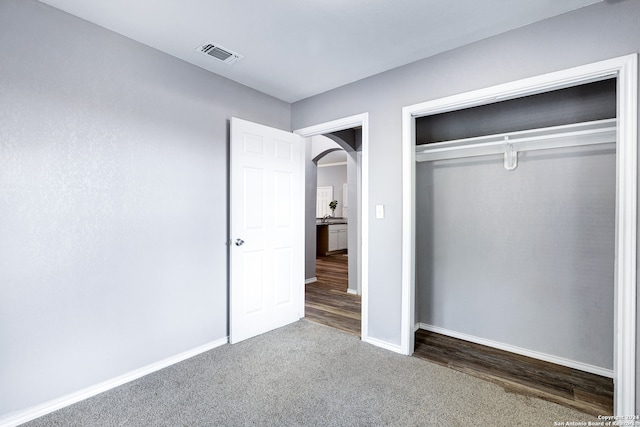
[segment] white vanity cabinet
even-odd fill
[[[317,254],[322,256],[337,251],[347,250],[348,246],[347,228],[347,224],[318,224],[317,229]]]
[[[347,224],[332,224],[328,226],[328,231],[329,235],[328,240],[328,246],[329,251],[333,251],[347,249]]]

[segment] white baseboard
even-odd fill
[[[305,280],[305,284],[309,284],[312,283],[317,282],[317,277],[311,277],[313,278],[309,278]]]
[[[0,419],[0,427],[14,427],[78,402],[137,379],[154,372],[185,360],[228,343],[228,337],[211,342],[160,361],[151,364],[117,377],[86,388],[81,390],[27,409],[9,414]]]
[[[397,345],[376,339],[376,338],[367,337],[362,339],[362,341],[387,350],[393,351],[393,352],[405,355],[405,353],[402,349],[400,345]]]
[[[610,378],[614,378],[614,371],[609,369],[603,368],[577,361],[543,353],[511,345],[498,342],[483,338],[470,335],[423,323],[418,323],[415,330],[422,329],[486,346],[537,359],[583,371]]]
[[[353,290],[348,288],[347,291],[348,295],[349,294],[357,295],[357,293],[358,295],[357,290]]]

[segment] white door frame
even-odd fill
[[[358,273],[360,276],[362,285],[361,296],[361,340],[367,342],[368,338],[368,255],[369,228],[368,224],[369,164],[369,136],[368,113],[359,114],[347,117],[296,130],[293,132],[305,138],[357,127],[362,127],[362,157],[361,178],[362,182],[361,193],[361,209],[359,213],[359,218],[362,234],[358,240],[361,244],[359,250],[361,261],[358,267]],[[302,312],[304,312],[304,299],[302,302]]]
[[[404,107],[402,112],[403,130],[403,213],[402,284],[402,329],[401,346],[404,353],[411,354],[414,348],[415,308],[415,119],[419,117],[457,110],[577,85],[610,77],[617,77],[618,136],[616,150],[617,171],[616,178],[616,241],[614,314],[614,414],[620,416],[636,414],[635,402],[636,358],[636,272],[637,238],[637,175],[638,61],[637,53],[569,69]]]

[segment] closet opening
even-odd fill
[[[404,197],[405,203],[403,294],[403,344],[408,353],[428,355],[431,359],[521,390],[560,403],[593,414],[626,415],[635,413],[635,267],[637,208],[636,191],[636,56],[631,56],[412,106],[402,110],[405,163]]]
[[[449,113],[416,119],[416,319],[420,328],[414,354],[443,363],[443,355],[433,348],[447,349],[448,364],[504,382],[514,382],[529,393],[597,415],[613,415],[613,313],[614,303],[616,86],[615,78]],[[494,358],[490,368],[485,365],[487,354]],[[444,337],[457,338],[456,347]],[[459,339],[478,345],[460,345]],[[508,352],[526,356],[514,358]]]

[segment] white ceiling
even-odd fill
[[[330,152],[318,160],[317,163],[318,166],[327,165],[332,165],[338,163],[338,164],[342,163],[346,165],[347,160],[347,156],[346,151],[342,150],[337,150],[339,151],[334,151]]]
[[[408,63],[593,3],[600,0],[354,0],[39,0],[48,4],[198,66],[288,102],[293,102]],[[194,50],[204,42],[214,42],[245,57],[232,65],[226,65]]]

